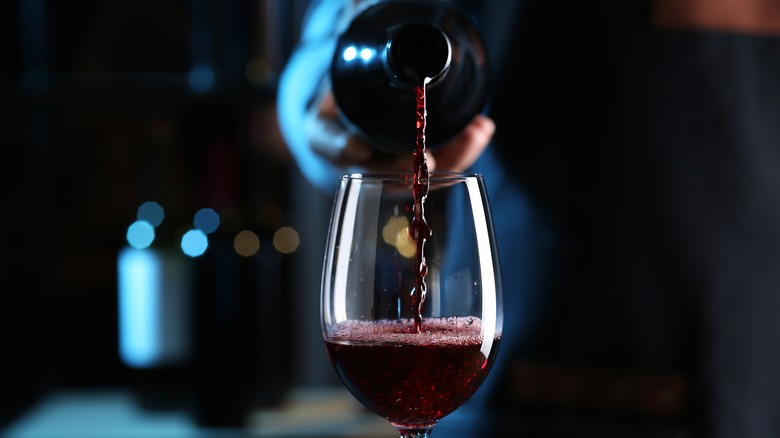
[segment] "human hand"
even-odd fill
[[[318,106],[312,110],[307,122],[307,131],[313,150],[340,168],[345,169],[349,168],[375,172],[404,172],[413,170],[413,161],[411,149],[409,154],[394,154],[377,150],[365,139],[356,134],[348,132],[339,118],[335,100],[330,92],[322,96]],[[427,163],[429,171],[450,172],[462,172],[467,170],[481,155],[489,145],[495,131],[495,123],[488,116],[478,115],[458,136],[434,150],[427,150]]]

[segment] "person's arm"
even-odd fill
[[[310,6],[304,19],[302,35],[280,77],[277,92],[277,111],[280,129],[288,147],[304,177],[315,186],[323,190],[332,191],[337,183],[340,170],[326,159],[313,151],[310,144],[307,124],[310,112],[325,83],[339,29],[339,22],[345,2],[338,0],[315,0]],[[333,131],[334,142],[340,141],[341,134]]]

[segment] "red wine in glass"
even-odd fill
[[[482,384],[494,361],[501,338],[502,317],[500,273],[484,183],[479,175],[433,173],[414,182],[407,173],[394,174],[355,174],[343,176],[334,203],[323,270],[321,311],[323,337],[332,363],[343,383],[365,406],[391,422],[403,437],[427,438],[438,421],[462,405]],[[390,244],[384,237],[385,226],[399,219],[407,220],[407,227],[396,234],[406,245],[413,243],[418,251],[412,254]],[[410,294],[416,295],[417,312],[408,312]],[[427,280],[425,302],[420,291]],[[423,243],[426,257],[419,256]],[[428,227],[425,218],[437,226]]]
[[[347,321],[334,327],[326,343],[329,355],[345,385],[361,403],[396,426],[430,427],[463,404],[476,390],[485,378],[496,353],[500,335],[485,343],[481,334],[481,320],[471,317],[456,318],[426,318],[425,335],[417,333],[411,321]]]

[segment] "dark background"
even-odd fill
[[[0,331],[0,428],[13,422],[48,395],[67,388],[130,388],[151,405],[191,401],[187,408],[202,424],[233,426],[241,422],[218,407],[250,407],[276,404],[290,386],[334,382],[318,337],[318,291],[323,222],[329,213],[330,202],[303,183],[289,158],[277,128],[274,108],[276,79],[297,37],[307,0],[133,0],[80,0],[68,1],[20,0],[0,3]],[[241,225],[232,230],[224,222],[207,253],[196,259],[192,334],[195,346],[187,361],[168,368],[138,370],[125,365],[118,354],[117,258],[138,207],[145,201],[158,201],[167,211],[155,245],[175,248],[175,241],[200,208],[237,211]],[[238,228],[252,230],[260,237],[261,251],[249,258],[218,249],[219,239],[227,243]],[[282,226],[294,227],[301,237],[297,251],[287,254],[274,250],[272,235]]]

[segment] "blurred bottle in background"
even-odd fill
[[[120,251],[117,264],[118,292],[119,352],[123,363],[131,370],[132,382],[142,406],[149,408],[176,408],[183,399],[186,386],[186,369],[191,357],[192,348],[191,321],[193,292],[192,287],[192,261],[175,247],[171,227],[163,225],[165,221],[165,211],[158,202],[148,201],[139,206],[136,220],[127,228],[127,246]]]

